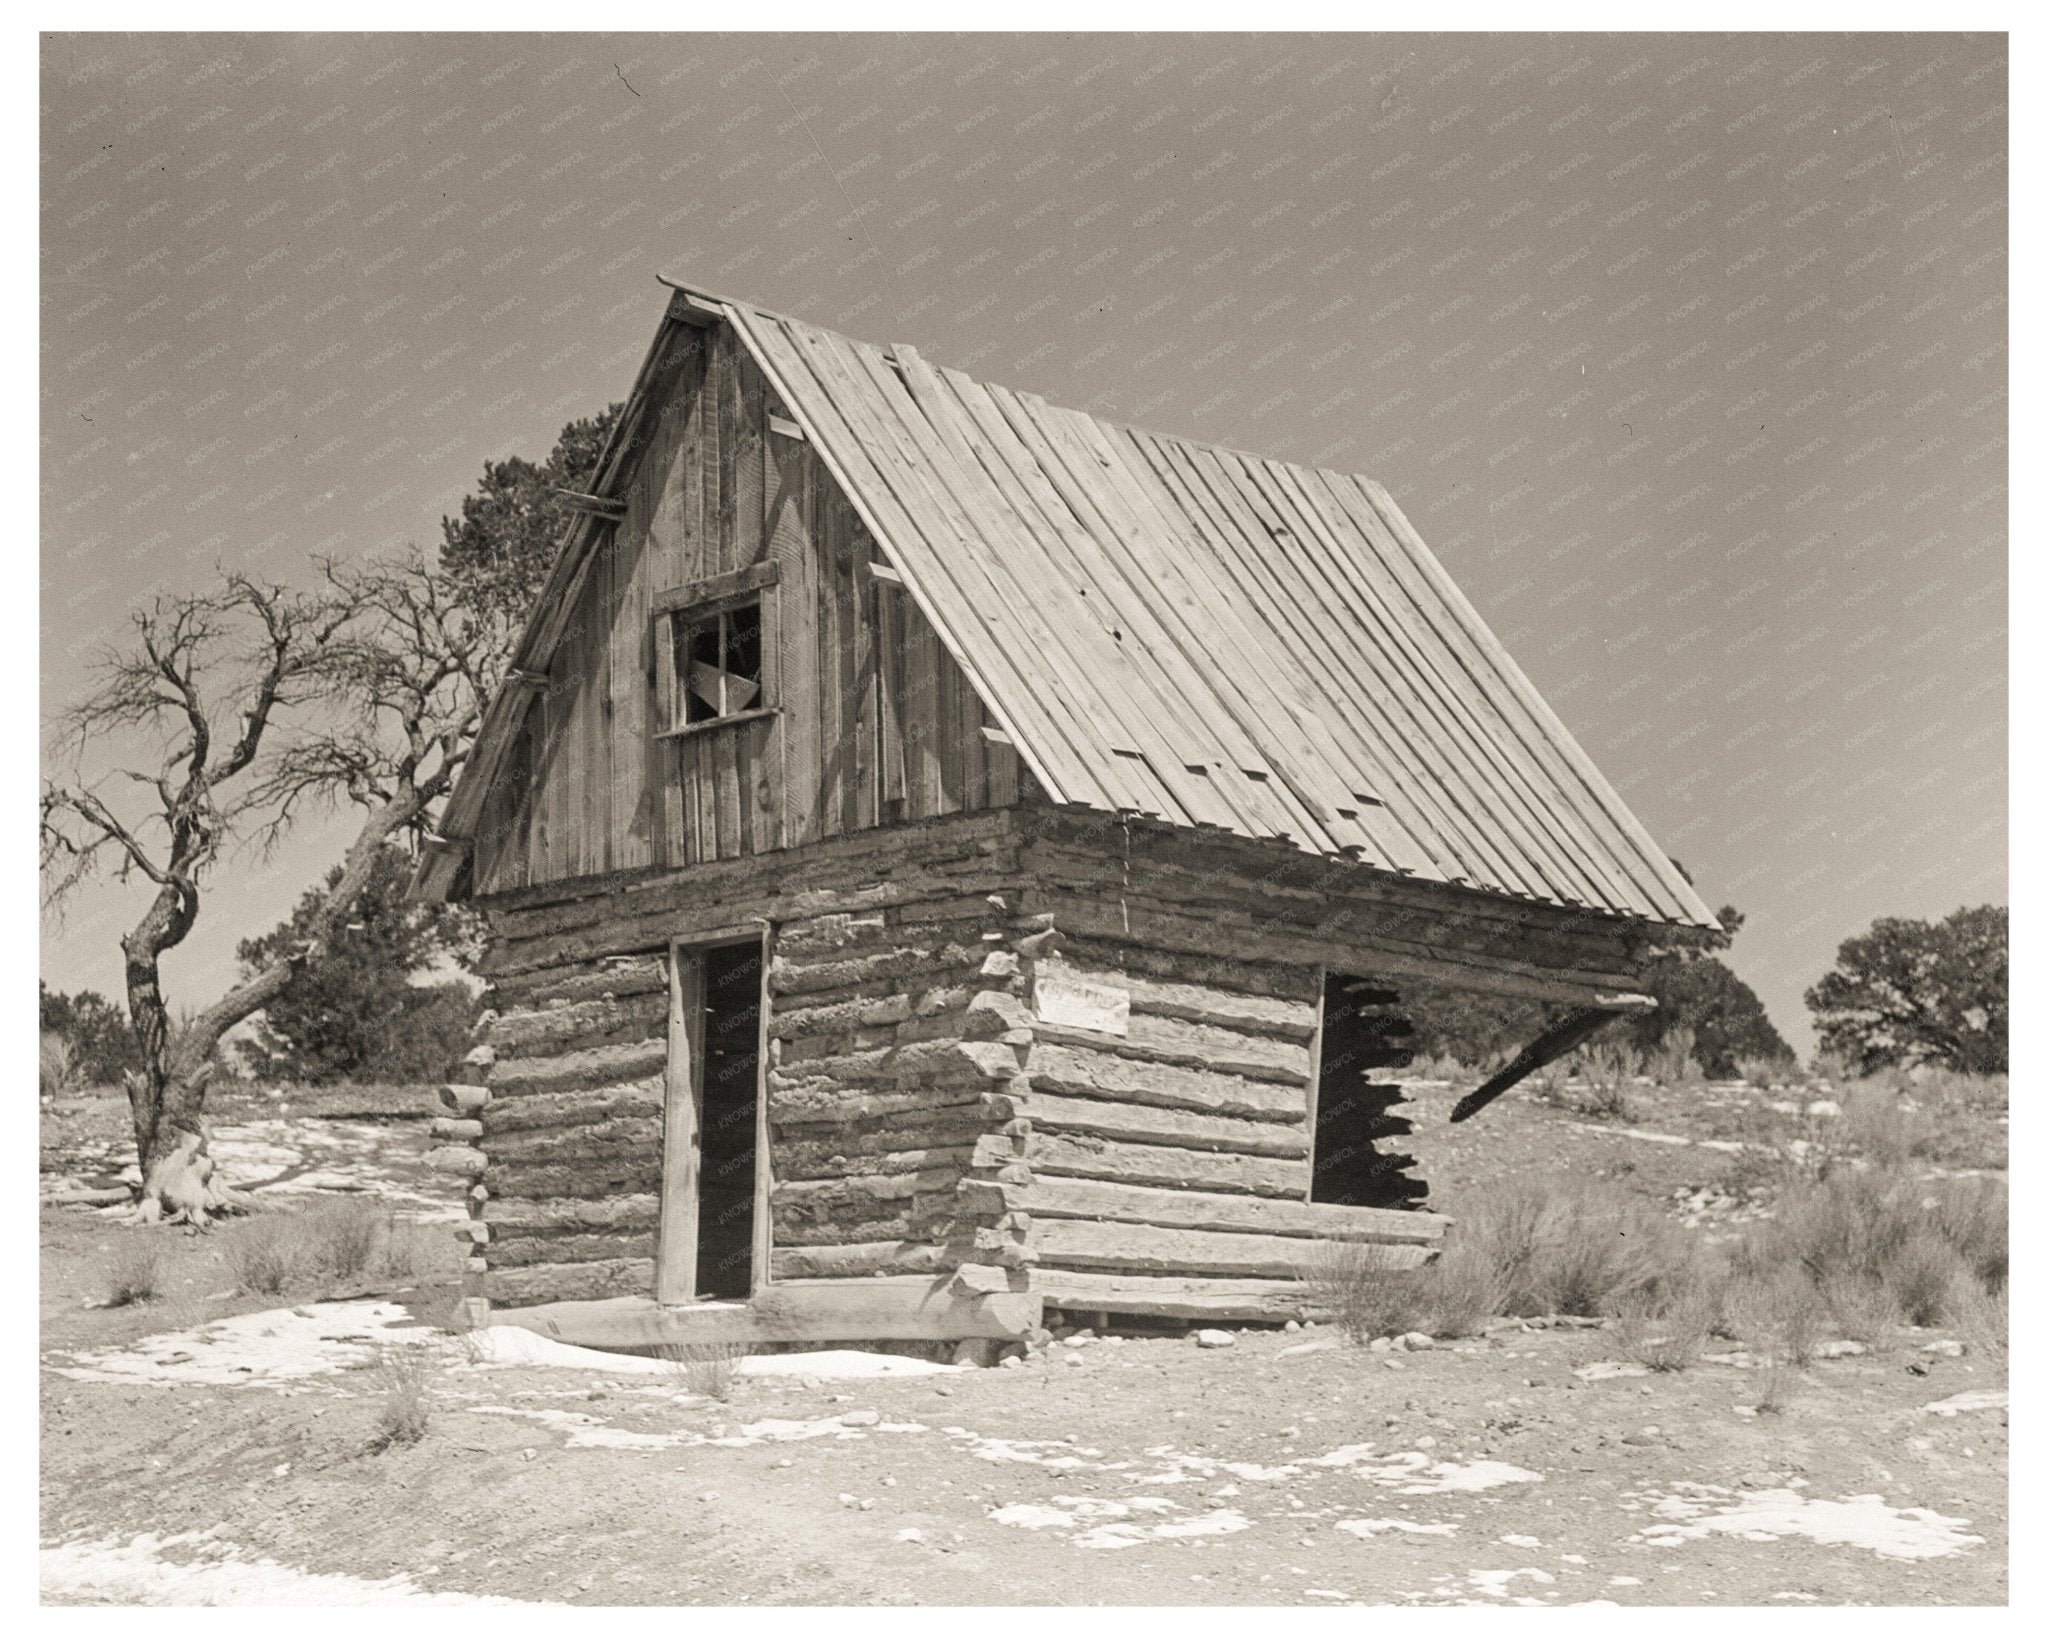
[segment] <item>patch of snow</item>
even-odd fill
[[[735,1447],[762,1442],[783,1442],[828,1437],[847,1439],[863,1438],[871,1432],[898,1433],[922,1433],[930,1430],[924,1425],[916,1423],[854,1422],[849,1415],[804,1420],[768,1419],[742,1426],[738,1435],[706,1440],[710,1444]]]
[[[857,1379],[943,1375],[974,1371],[972,1366],[948,1364],[892,1354],[840,1349],[786,1354],[751,1356],[738,1363],[737,1372],[750,1376],[808,1376],[823,1379]]]
[[[166,1386],[186,1384],[279,1386],[366,1365],[380,1346],[399,1344],[452,1345],[446,1334],[418,1324],[407,1310],[393,1303],[359,1301],[318,1304],[233,1316],[188,1330],[150,1335],[124,1347],[55,1355],[73,1362],[50,1367],[57,1373],[78,1380],[138,1383]]]
[[[1651,1511],[1664,1521],[1648,1526],[1631,1540],[1668,1547],[1714,1535],[1732,1535],[1748,1541],[1771,1542],[1795,1534],[1825,1545],[1849,1545],[1891,1558],[1920,1559],[1949,1556],[1983,1542],[1983,1538],[1961,1533],[1968,1520],[1946,1517],[1925,1508],[1892,1508],[1876,1494],[1852,1496],[1833,1501],[1803,1495],[1789,1488],[1732,1493],[1713,1486],[1688,1484],[1656,1501]]]
[[[672,1374],[675,1368],[666,1360],[586,1348],[567,1344],[523,1327],[496,1325],[467,1332],[468,1345],[475,1355],[475,1369],[508,1366],[539,1366],[599,1370],[614,1374]]]
[[[1071,1526],[1077,1522],[1076,1514],[1055,1507],[1028,1503],[1017,1503],[992,1510],[988,1516],[995,1522],[1018,1528],[1035,1529]]]
[[[1452,1536],[1456,1534],[1458,1527],[1455,1523],[1443,1522],[1422,1523],[1400,1519],[1351,1519],[1337,1521],[1333,1528],[1350,1533],[1364,1539],[1389,1531],[1420,1535]]]
[[[1233,1533],[1249,1528],[1250,1521],[1234,1509],[1221,1509],[1188,1518],[1166,1518],[1162,1515],[1180,1512],[1177,1504],[1160,1498],[1141,1496],[1120,1500],[1055,1495],[1050,1506],[1022,1502],[991,1510],[989,1516],[994,1522],[1026,1529],[1071,1529],[1087,1525],[1069,1538],[1073,1546],[1095,1550],[1117,1550],[1142,1545],[1149,1541]],[[1130,1517],[1134,1514],[1151,1515],[1160,1521],[1146,1524]]]
[[[1467,1578],[1470,1583],[1489,1596],[1503,1598],[1507,1597],[1509,1587],[1517,1578],[1528,1577],[1541,1584],[1554,1584],[1555,1577],[1548,1572],[1537,1568],[1526,1567],[1506,1570],[1477,1570],[1469,1572]]]
[[[598,1370],[614,1374],[670,1374],[676,1368],[664,1359],[574,1346],[518,1326],[493,1326],[468,1333],[478,1366],[535,1366]],[[864,1379],[955,1374],[972,1368],[895,1355],[846,1349],[746,1357],[736,1362],[735,1373],[753,1377],[811,1377],[819,1379]]]
[[[420,1604],[453,1605],[512,1605],[521,1601],[497,1597],[425,1591],[404,1574],[373,1581],[347,1575],[306,1572],[263,1558],[241,1558],[234,1547],[193,1533],[166,1537],[145,1534],[124,1542],[112,1537],[43,1546],[39,1556],[39,1583],[42,1599],[130,1605],[249,1605],[272,1606]],[[169,1562],[162,1555],[165,1548],[197,1548],[200,1555],[187,1562]]]
[[[1484,1459],[1464,1463],[1434,1461],[1421,1452],[1401,1452],[1382,1459],[1377,1466],[1362,1471],[1360,1475],[1379,1485],[1393,1488],[1400,1494],[1419,1495],[1483,1490],[1509,1484],[1543,1482],[1543,1475],[1499,1461]]]
[[[1951,1417],[1961,1413],[1985,1410],[2003,1410],[2009,1408],[2009,1390],[1966,1390],[1944,1400],[1930,1403],[1920,1408],[1923,1413]]]
[[[921,1433],[930,1429],[915,1423],[850,1423],[845,1417],[827,1417],[808,1420],[768,1419],[742,1426],[737,1434],[713,1436],[686,1429],[658,1432],[618,1428],[591,1414],[553,1409],[485,1405],[467,1407],[472,1413],[514,1416],[532,1420],[564,1434],[568,1448],[676,1449],[707,1446],[738,1448],[827,1437],[846,1439],[863,1438],[870,1432]]]
[[[963,1428],[950,1427],[943,1430],[948,1436],[969,1441],[972,1455],[985,1461],[1034,1465],[1060,1470],[1088,1468],[1102,1470],[1129,1468],[1131,1463],[1105,1463],[1094,1459],[1104,1455],[1100,1450],[1079,1445],[1069,1440],[1015,1440],[977,1434]]]
[[[498,1406],[471,1406],[471,1413],[514,1416],[537,1422],[565,1435],[568,1448],[670,1449],[686,1445],[699,1445],[707,1442],[703,1436],[690,1432],[657,1433],[615,1428],[596,1416],[547,1408],[521,1408]]]

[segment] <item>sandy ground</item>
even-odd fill
[[[63,1603],[458,1602],[877,1604],[1995,1604],[2005,1600],[2007,1431],[2002,1360],[1925,1351],[1939,1333],[1901,1333],[1889,1349],[1815,1363],[1777,1414],[1757,1414],[1761,1375],[1736,1348],[1682,1373],[1642,1374],[1605,1330],[1539,1324],[1413,1353],[1377,1354],[1341,1344],[1331,1330],[1238,1330],[1232,1347],[1206,1350],[1187,1337],[1066,1341],[1011,1369],[936,1371],[905,1359],[775,1357],[750,1362],[724,1402],[693,1393],[660,1363],[467,1344],[437,1329],[453,1295],[443,1268],[415,1288],[347,1302],[231,1297],[217,1237],[167,1234],[166,1296],[139,1308],[92,1309],[105,1247],[124,1230],[99,1213],[71,1207],[42,1215],[42,1596]],[[1496,1124],[1436,1130],[1427,1158],[1446,1210],[1513,1144],[1520,1164],[1602,1171],[1679,1210],[1715,1194],[1731,1156],[1650,1102],[1631,1135],[1524,1103]],[[380,1351],[425,1350],[432,1417],[420,1443],[376,1453]],[[443,1189],[414,1171],[420,1127],[371,1122],[376,1153],[363,1166],[399,1196]],[[286,1117],[249,1138],[297,1156],[278,1171],[329,1172],[335,1133],[300,1134]],[[1741,1203],[1689,1210],[1708,1234]]]

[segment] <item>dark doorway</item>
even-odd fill
[[[1317,1203],[1398,1208],[1417,1206],[1428,1194],[1427,1183],[1409,1174],[1415,1157],[1390,1150],[1388,1140],[1408,1135],[1413,1123],[1393,1110],[1405,1100],[1402,1087],[1382,1079],[1382,1072],[1408,1065],[1414,1054],[1406,1044],[1413,1028],[1398,1010],[1398,993],[1373,981],[1333,972],[1326,973],[1315,1101],[1310,1200]]]
[[[761,968],[761,945],[750,943],[706,949],[697,956],[702,963],[702,1057],[696,1289],[697,1296],[743,1298],[751,1294],[755,1229]]]

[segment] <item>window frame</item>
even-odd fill
[[[674,739],[781,714],[782,707],[777,696],[779,681],[772,658],[773,598],[779,579],[779,564],[769,560],[741,570],[676,587],[655,595],[652,606],[650,657],[653,676],[657,740]],[[677,667],[684,633],[718,622],[721,658],[728,648],[726,619],[747,606],[759,609],[759,691],[754,705],[693,721],[687,720],[687,693]]]

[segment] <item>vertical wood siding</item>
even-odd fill
[[[1019,791],[1015,751],[983,740],[992,719],[912,601],[868,572],[877,551],[865,528],[807,443],[768,431],[769,388],[727,327],[705,332],[683,359],[667,402],[647,421],[645,449],[623,494],[627,512],[591,559],[548,679],[477,825],[475,888],[485,894],[618,870],[673,867],[772,851],[876,826],[1013,803]],[[658,593],[772,559],[780,577],[762,598],[764,684],[779,714],[672,739],[656,737],[650,608]]]

